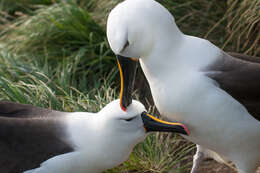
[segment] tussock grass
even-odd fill
[[[13,53],[18,54],[20,58],[29,60],[33,57],[38,59],[38,61],[46,61],[46,59],[50,61],[47,65],[55,67],[62,62],[70,63],[76,61],[76,65],[69,68],[73,68],[75,79],[80,76],[88,75],[91,79],[88,80],[93,82],[95,78],[99,78],[110,73],[111,69],[115,67],[115,60],[106,40],[105,32],[99,25],[94,22],[91,15],[87,11],[80,7],[75,3],[57,3],[50,6],[45,6],[35,11],[35,15],[31,16],[26,16],[19,18],[13,23],[11,28],[8,28],[1,33],[0,44],[2,41],[3,48],[8,50]],[[68,60],[62,60],[64,59],[70,59]]]
[[[224,48],[227,44],[231,44],[235,47],[233,49],[238,52],[242,52],[246,54],[255,55],[260,55],[260,1],[258,0],[243,0],[242,2],[229,0],[228,3],[229,4],[229,8],[226,13],[225,16],[227,16],[228,24],[227,26],[228,32],[227,40],[225,42],[223,46]]]
[[[44,54],[44,50],[51,53],[47,56],[61,57],[64,55],[69,55],[83,46],[86,50],[93,51],[104,42],[105,33],[103,29],[98,26],[92,19],[88,12],[79,7],[73,3],[60,3],[45,7],[35,11],[35,15],[31,17],[27,17],[20,19],[16,21],[15,26],[12,30],[8,29],[8,34],[2,34],[3,41],[7,41],[7,48],[16,52],[20,54],[27,53],[32,53],[36,55]],[[10,40],[9,41],[10,37],[15,39]],[[96,52],[89,52],[89,54],[94,53]]]
[[[40,7],[45,5],[49,5],[55,2],[56,1],[50,0],[0,0],[0,24],[7,23],[9,19],[10,20],[15,20],[15,18],[19,17],[22,15],[33,15],[33,11],[40,8]]]
[[[5,51],[0,51],[0,95],[1,100],[8,100],[21,103],[31,104],[43,107],[47,107],[59,110],[74,111],[78,110],[93,111],[95,112],[101,109],[105,105],[115,99],[118,98],[116,90],[111,88],[115,71],[113,71],[107,76],[99,79],[94,82],[89,82],[83,78],[87,77],[82,75],[81,79],[77,79],[72,67],[77,65],[77,61],[72,62],[67,59],[67,62],[60,63],[56,68],[48,66],[48,61],[41,63],[36,59],[29,62],[20,61],[19,56],[10,54]]]
[[[221,47],[230,51],[239,52],[255,56],[260,55],[260,0],[244,0],[240,1],[238,0],[232,1],[234,0],[229,0],[227,3],[227,9],[225,13],[221,19],[210,29],[206,35],[212,34],[212,31],[217,30],[216,28],[224,22],[226,22],[225,31],[226,29],[225,36],[225,41]]]
[[[35,58],[30,61],[25,61],[17,55],[9,53],[6,51],[0,51],[0,100],[9,100],[15,102],[23,103],[64,111],[84,111],[97,112],[108,103],[115,99],[119,98],[119,93],[116,88],[112,88],[113,84],[113,79],[116,72],[113,70],[108,75],[101,79],[97,80],[90,85],[83,85],[88,82],[86,81],[83,75],[76,85],[75,82],[75,74],[72,67],[77,65],[77,61],[70,61],[70,59],[64,59],[63,62],[54,68],[48,65],[49,62],[47,58],[46,61],[42,62]],[[186,170],[190,165],[190,158],[189,154],[193,148],[193,146],[180,137],[174,135],[154,133],[154,134],[148,136],[146,140],[137,146],[127,162],[114,169],[107,171],[107,173],[134,173],[149,172],[153,173],[158,172],[165,173],[169,171],[182,172]]]
[[[103,28],[105,29],[106,25],[107,18],[111,10],[119,3],[123,1],[124,0],[95,0],[91,7],[93,8],[89,8],[90,7],[89,5],[87,6],[85,4],[80,4],[86,8],[86,7],[89,7],[86,9],[90,9],[92,15],[94,20]]]
[[[173,15],[177,24],[184,33],[195,36],[201,37],[203,38],[209,29],[222,17],[225,12],[227,6],[225,1],[213,0],[163,0],[158,2],[162,3]],[[211,41],[215,44],[219,46],[223,44],[223,39],[220,39],[224,32],[224,25],[221,23],[213,33],[206,38]]]
[[[10,100],[15,102],[32,104],[38,106],[67,111],[91,111],[96,112],[113,100],[119,98],[119,77],[114,56],[107,43],[105,29],[107,16],[111,9],[123,0],[1,0],[0,2],[0,100]],[[259,18],[260,14],[259,0],[237,0],[233,1],[205,0],[161,0],[160,2],[173,14],[178,25],[183,33],[206,38],[218,46],[230,51],[242,52],[252,55],[259,55],[260,48],[259,43]],[[137,146],[127,162],[105,173],[153,173],[186,172],[191,165],[191,157],[189,153],[193,152],[194,146],[183,139],[174,135],[155,133],[147,137],[145,141]]]
[[[191,158],[190,154],[193,149],[194,151],[194,146],[192,145],[182,138],[176,135],[159,133],[153,133],[148,136],[145,141],[137,145],[133,152],[127,161],[120,166],[110,170],[106,171],[106,173],[166,173],[170,172],[175,173],[187,172],[190,168],[191,164]]]

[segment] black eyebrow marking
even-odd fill
[[[128,39],[124,46],[122,50],[119,52],[123,52],[129,45],[129,42]]]

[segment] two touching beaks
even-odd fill
[[[120,74],[121,81],[120,102],[120,106],[123,111],[126,111],[128,106],[132,103],[132,94],[134,86],[135,78],[137,67],[138,59],[125,57],[118,55],[117,54],[117,58],[118,66]],[[146,132],[156,131],[165,132],[171,132],[180,133],[185,135],[189,135],[189,132],[187,127],[181,123],[169,122],[161,120],[151,115],[146,112],[143,112],[141,116],[143,121]]]

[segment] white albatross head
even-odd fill
[[[111,145],[112,146],[116,146],[117,150],[119,148],[116,144],[120,143],[123,148],[130,151],[136,144],[143,140],[144,140],[146,134],[145,131],[143,122],[141,117],[142,113],[146,111],[144,105],[139,102],[135,100],[133,100],[131,105],[128,107],[127,111],[123,111],[120,107],[120,103],[119,99],[114,101],[113,101],[107,105],[99,112],[98,113],[99,119],[98,117],[98,121],[100,124],[100,128],[102,125],[103,131],[102,130],[103,136],[106,136],[106,140],[105,138],[106,143]]]
[[[148,56],[153,50],[155,48],[160,45],[162,41],[173,40],[181,34],[178,28],[175,23],[174,18],[167,9],[157,2],[153,0],[127,0],[117,5],[110,13],[107,22],[107,37],[111,48],[116,55],[120,55],[126,57],[139,58]],[[168,34],[170,31],[170,35]]]
[[[96,122],[98,122],[98,128],[102,130],[100,130],[96,137],[98,138],[102,136],[102,138],[96,140],[100,140],[107,145],[103,146],[102,151],[111,152],[114,156],[111,155],[111,158],[115,157],[117,153],[119,157],[124,157],[119,160],[123,160],[127,159],[133,148],[136,144],[144,140],[147,133],[152,131],[173,132],[185,134],[189,133],[187,129],[183,124],[179,123],[172,123],[160,120],[147,113],[145,107],[141,102],[134,100],[132,102],[129,106],[125,112],[120,107],[120,99],[113,101],[104,107],[98,114]]]

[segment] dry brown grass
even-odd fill
[[[81,103],[87,100],[94,105],[93,110],[97,110],[108,102],[108,98],[115,99],[118,90],[111,91],[107,88],[100,90],[90,92],[89,88],[102,88],[103,82],[96,79],[103,75],[103,71],[111,71],[111,67],[116,67],[109,59],[114,59],[114,56],[109,49],[105,40],[105,28],[107,16],[112,8],[122,0],[77,0],[78,4],[69,8],[66,4],[62,6],[55,3],[55,0],[46,0],[51,6],[40,7],[35,9],[31,12],[31,2],[39,1],[40,4],[42,0],[0,0],[0,2],[22,2],[23,6],[27,1],[29,9],[25,9],[13,4],[12,9],[8,10],[0,5],[0,30],[2,33],[0,40],[0,47],[8,48],[11,53],[20,56],[19,52],[26,54],[28,62],[23,62],[21,57],[12,61],[8,58],[8,62],[14,62],[10,67],[2,62],[0,65],[2,69],[2,76],[9,80],[11,85],[18,88],[20,83],[10,80],[16,75],[18,80],[23,80],[19,78],[23,72],[19,72],[28,66],[35,70],[42,70],[42,73],[51,77],[52,81],[63,90],[66,91],[65,95],[60,94],[58,100],[56,97],[48,103],[44,103],[49,99],[40,100],[43,94],[28,93],[29,97],[34,99],[36,103],[47,105],[53,105],[62,110],[64,104],[67,110],[85,110]],[[204,37],[208,39],[218,46],[230,51],[241,52],[251,55],[260,55],[260,49],[259,43],[260,35],[260,0],[156,0],[165,6],[174,15],[178,25],[184,33],[200,37]],[[189,152],[191,148],[190,144],[179,139],[173,140],[167,136],[163,139],[164,135],[159,135],[155,134],[142,144],[139,145],[128,161],[122,166],[109,171],[109,173],[125,173],[152,172],[156,173],[160,172],[186,172],[187,168],[190,168],[192,154]],[[234,173],[230,169],[213,161],[206,161],[200,169],[200,173]],[[52,60],[57,62],[57,68],[52,69],[50,63],[46,64],[40,61],[36,61],[37,57],[49,58],[50,57],[70,57],[60,62],[61,58]],[[102,73],[96,77],[88,73],[85,69],[92,71],[102,69]],[[70,89],[72,84],[81,93],[75,95]],[[94,25],[99,28],[86,33],[86,28]],[[114,70],[112,76],[108,81],[116,81]],[[18,100],[23,97],[12,96],[8,99]],[[147,100],[147,95],[139,95],[140,99]],[[1,97],[8,97],[7,93],[0,92]],[[99,27],[92,22],[92,17],[101,27]],[[113,97],[106,97],[108,92],[113,93]],[[52,89],[57,93],[62,92],[54,87]],[[5,54],[3,54],[1,59],[9,57]],[[88,86],[91,81],[93,81],[93,86]],[[91,32],[97,33],[93,38]],[[183,158],[186,165],[183,169]],[[92,43],[100,43],[100,47]],[[14,64],[21,61],[22,65]],[[89,17],[91,21],[83,20]],[[99,39],[94,42],[91,38]],[[10,96],[11,91],[6,90]],[[88,95],[81,94],[86,91]],[[58,103],[61,99],[64,103]],[[30,78],[24,81],[29,82]],[[89,45],[94,45],[95,49]],[[71,62],[75,63],[72,67]],[[41,88],[37,85],[36,89]],[[49,97],[46,92],[46,98]],[[88,67],[85,63],[89,63]],[[106,69],[103,67],[110,67]],[[76,60],[75,62],[70,59]]]
[[[210,29],[206,35],[207,36],[211,34],[213,30],[215,30],[221,23],[226,22],[225,42],[222,46],[223,49],[227,49],[231,51],[244,53],[249,55],[260,56],[260,0],[245,0],[241,1],[237,0],[228,0],[227,2],[228,8],[225,13],[223,17]]]

